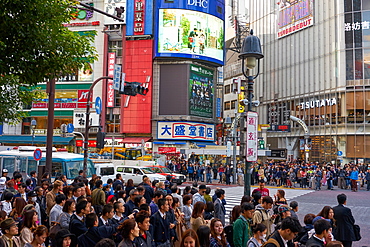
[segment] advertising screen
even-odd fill
[[[212,118],[213,116],[213,89],[214,71],[198,66],[194,65],[190,65],[189,91],[189,115],[197,116],[201,117]]]
[[[196,59],[201,59],[220,64],[223,64],[224,56],[223,47],[224,49],[224,23],[222,19],[206,13],[197,11],[181,9],[159,9],[158,22],[158,30],[157,57],[180,57]]]

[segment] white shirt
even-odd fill
[[[105,225],[109,222],[105,220],[104,219],[101,215],[100,218],[103,223],[103,225]]]
[[[6,202],[5,200],[1,202],[2,204],[2,210],[6,212],[8,216],[12,210],[12,207],[11,202]]]
[[[285,247],[289,247],[288,246],[287,242],[288,244],[288,240],[286,240],[282,237],[280,233],[279,233],[281,238],[283,242]]]
[[[159,209],[158,211],[161,216],[161,218],[164,218],[165,214],[166,213],[163,214]]]

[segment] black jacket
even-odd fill
[[[154,242],[152,237],[149,231],[147,231],[145,233],[146,235],[146,239],[144,239],[144,238],[141,234],[135,239],[136,245],[138,247],[154,247]]]
[[[355,241],[355,237],[353,225],[355,224],[355,220],[352,214],[351,209],[348,208],[343,205],[339,205],[334,207],[333,208],[334,214],[334,218],[336,221],[336,227],[333,232],[333,234],[336,240],[343,241]]]
[[[149,205],[152,200],[154,196],[154,189],[150,186],[148,184],[144,183],[143,186],[145,188],[145,192],[144,197],[145,198],[148,205]]]
[[[150,223],[152,227],[151,228],[151,235],[153,236],[153,240],[156,242],[165,242],[171,238],[171,234],[170,223],[168,218],[166,215],[166,220],[162,218],[159,211],[158,211],[151,216]]]
[[[102,226],[100,227],[91,227],[87,232],[83,234],[78,237],[78,246],[81,247],[90,247],[95,246],[97,242],[104,238],[111,238],[114,233],[115,235],[116,231],[116,227],[110,226]]]
[[[125,215],[129,216],[129,215],[133,213],[134,208],[136,207],[133,201],[129,199],[124,205],[125,209]]]
[[[74,213],[71,217],[70,221],[69,230],[72,233],[76,235],[76,237],[78,237],[88,231],[87,227],[86,227],[85,223],[78,219],[76,215]]]
[[[311,238],[309,238],[306,244],[306,247],[324,247],[324,242],[315,237],[313,236],[315,235],[311,236]]]

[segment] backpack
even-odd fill
[[[269,239],[261,246],[264,247],[268,244],[270,244],[270,243],[275,245],[276,247],[280,247],[280,246],[277,240],[276,240],[272,238]]]
[[[224,230],[226,237],[227,240],[231,247],[234,247],[233,240],[233,225],[229,225],[225,227]]]

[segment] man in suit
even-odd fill
[[[33,189],[34,190],[36,188],[37,184],[37,175],[36,171],[31,171],[30,174],[32,183],[31,186]]]
[[[87,200],[83,200],[76,204],[76,212],[71,216],[69,228],[70,232],[72,232],[78,237],[88,231],[88,229],[85,224],[85,215],[89,214],[91,209],[91,203],[86,201]]]
[[[102,215],[99,217],[98,224],[99,222],[98,226],[107,225],[107,226],[114,225],[114,221],[113,223],[112,219],[114,215],[114,209],[112,205],[108,204],[106,206],[105,204],[103,208]]]
[[[225,197],[225,191],[222,189],[217,189],[215,193],[217,197],[217,198],[214,203],[214,207],[215,217],[216,218],[220,219],[223,225],[225,226],[225,216],[226,212],[225,207],[222,202],[222,201]]]
[[[0,238],[0,245],[6,247],[21,247],[21,242],[19,238],[18,236],[17,238],[18,232],[18,227],[16,222],[11,218],[7,218],[0,223],[0,227],[3,235]]]
[[[162,198],[158,200],[158,205],[159,211],[152,215],[150,220],[151,228],[151,234],[153,237],[155,244],[155,246],[170,246],[170,242],[172,237],[171,232],[171,228],[172,229],[176,226],[168,221],[167,213],[169,210],[169,205],[166,199]]]
[[[307,247],[314,247],[312,246],[319,247],[324,247],[325,245],[325,240],[330,237],[330,232],[331,226],[330,222],[325,219],[318,219],[314,224],[315,235],[314,233],[308,240],[306,244]]]
[[[298,220],[289,216],[282,221],[281,225],[281,229],[278,230],[274,232],[264,245],[266,246],[264,247],[276,247],[278,246],[283,247],[283,246],[292,247],[296,245],[292,241],[302,229],[300,224]]]
[[[139,193],[137,189],[132,189],[129,193],[129,200],[124,204],[125,210],[125,214],[128,215],[132,214],[135,207],[135,205],[134,201],[137,195],[138,197]]]
[[[18,192],[20,192],[15,195],[14,194],[14,198],[15,198],[19,197],[24,199],[27,203],[28,199],[26,192],[27,185],[25,183],[21,183],[18,187]]]
[[[334,207],[333,206],[334,216],[335,221],[336,219],[336,224],[337,226],[334,231],[333,234],[336,240],[341,241],[344,247],[351,247],[352,245],[352,241],[356,240],[355,236],[354,229],[355,220],[352,214],[351,209],[345,206],[347,202],[347,197],[346,195],[342,193],[337,196],[338,205]]]

